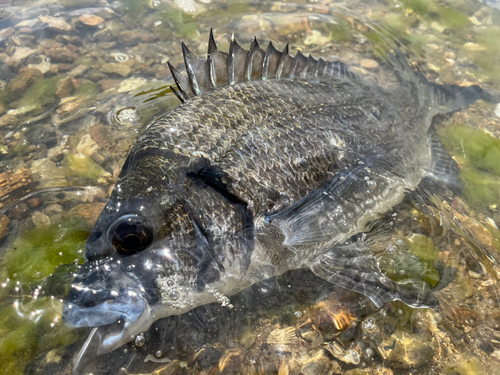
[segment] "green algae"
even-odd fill
[[[74,96],[85,98],[94,99],[98,92],[99,92],[97,84],[89,80],[85,80],[80,87],[77,88],[74,94]]]
[[[64,217],[48,227],[39,228],[35,227],[21,231],[20,235],[8,246],[0,264],[0,278],[4,280],[11,279],[0,291],[0,363],[2,363],[0,374],[24,374],[24,366],[35,356],[56,347],[66,347],[79,337],[77,332],[61,324],[62,304],[59,299],[64,294],[60,293],[55,299],[46,285],[47,276],[58,277],[52,282],[61,289],[63,278],[70,280],[69,268],[60,264],[73,263],[73,269],[75,260],[82,262],[82,253],[90,228],[83,217]],[[40,291],[38,297],[33,291]]]
[[[418,14],[422,15],[427,14],[433,7],[434,9],[434,3],[436,3],[432,0],[408,0],[405,4],[406,8],[411,10]]]
[[[180,37],[189,39],[190,40],[195,40],[199,37],[198,26],[192,16],[167,4],[161,6],[162,12],[156,13],[153,19],[171,24],[174,26],[174,30]],[[155,28],[153,31],[161,41],[172,40],[172,30],[164,28]]]
[[[412,287],[422,282],[427,282],[433,287],[439,282],[440,276],[434,265],[435,260],[437,260],[438,256],[432,240],[422,235],[413,235],[409,240],[405,241],[408,247],[404,248],[394,249],[391,254],[384,254],[378,257],[380,269],[391,279],[399,284],[403,287]]]
[[[464,185],[463,192],[464,198],[469,205],[475,208],[487,208],[491,205],[496,204],[500,201],[500,178],[495,177],[483,172],[471,170],[467,171],[461,171],[460,178]]]
[[[449,7],[442,7],[437,11],[440,17],[439,18],[440,23],[445,27],[452,30],[460,29],[463,33],[463,28],[469,25],[470,22],[468,18],[468,15],[461,12],[453,8]]]
[[[41,108],[47,105],[55,103],[57,99],[56,92],[56,84],[61,78],[60,76],[56,76],[48,79],[41,80],[33,84],[21,99],[19,103],[19,107],[25,106],[29,106],[33,105],[37,107],[37,108]]]
[[[442,138],[443,143],[448,151],[464,166],[460,173],[460,178],[463,184],[463,194],[464,198],[469,205],[474,208],[487,208],[491,205],[497,204],[500,200],[500,154],[500,140],[485,131],[474,129],[472,127],[460,124],[456,124],[447,128]]]
[[[417,256],[419,259],[426,260],[438,260],[438,253],[435,247],[434,242],[431,238],[418,234],[414,234],[408,241],[408,245],[413,255]]]
[[[467,125],[458,124],[448,127],[443,136],[443,143],[449,152],[453,155],[457,156],[467,167],[478,170],[488,172],[498,177],[500,177],[500,145],[500,140],[486,132],[481,130],[477,130]]]
[[[74,263],[75,259],[81,260],[81,255],[76,251],[83,250],[85,241],[88,234],[88,225],[84,218],[72,217],[66,218],[47,227],[34,227],[28,230],[21,232],[19,237],[15,239],[4,256],[1,261],[2,269],[0,273],[2,279],[14,279],[21,280],[26,283],[34,282],[53,273],[56,267],[65,263]]]

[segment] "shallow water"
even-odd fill
[[[263,46],[271,39],[280,51],[288,41],[293,54],[297,50],[327,59],[341,59],[359,74],[388,85],[383,69],[387,49],[399,45],[431,81],[500,89],[500,12],[495,1],[435,1],[429,0],[346,2],[288,2],[127,0],[110,2],[104,0],[6,1],[0,7],[0,136],[0,236],[0,373],[68,374],[90,330],[71,330],[61,323],[62,300],[77,264],[82,263],[85,240],[108,196],[130,147],[150,122],[180,104],[168,87],[173,84],[165,62],[181,65],[181,39],[200,57],[206,53],[209,31],[212,27],[220,50],[227,51],[232,32],[245,49],[255,34]],[[369,373],[389,374],[424,373],[493,374],[500,371],[500,306],[497,286],[500,232],[496,223],[500,223],[500,106],[480,101],[443,122],[438,128],[444,144],[461,167],[463,196],[445,196],[417,207],[406,200],[389,213],[395,229],[391,238],[373,246],[382,269],[398,280],[414,274],[434,285],[439,282],[442,265],[458,270],[449,285],[437,294],[441,306],[433,309],[411,309],[400,303],[389,303],[378,311],[365,297],[333,287],[304,271],[296,271],[257,285],[230,299],[235,306],[231,311],[218,305],[199,308],[185,315],[158,320],[144,336],[145,345],[129,344],[92,362],[93,374],[138,373],[354,374]]]

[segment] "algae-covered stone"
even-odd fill
[[[12,244],[7,250],[3,258],[0,263],[7,276],[12,279],[15,276],[24,282],[29,282],[37,280],[52,274],[58,265],[64,263],[73,263],[74,259],[82,257],[77,251],[84,248],[89,226],[86,223],[83,218],[73,218],[66,218],[48,227],[34,227],[22,233],[20,237],[16,238]]]
[[[91,157],[85,155],[80,153],[75,154],[67,154],[64,159],[62,163],[66,173],[69,176],[75,176],[87,178],[93,180],[101,180],[105,181],[106,179],[111,177],[111,175],[94,162]]]
[[[41,108],[47,105],[52,104],[56,101],[56,84],[60,79],[59,75],[51,78],[42,80],[37,82],[28,90],[24,96],[20,101],[21,106],[36,106],[37,108]]]
[[[436,251],[434,243],[432,239],[422,235],[417,234],[413,234],[408,240],[409,247],[414,255],[418,257],[423,260],[434,260],[438,259],[438,252]]]
[[[39,81],[43,79],[43,74],[37,69],[26,69],[10,82],[6,85],[5,89],[10,95],[12,100],[20,97],[30,86]]]
[[[452,126],[447,129],[443,137],[443,143],[450,152],[458,157],[463,157],[461,161],[472,167],[480,170],[487,171],[499,177],[500,177],[500,146],[500,140],[485,131],[473,129],[470,126],[458,124]]]
[[[464,188],[463,192],[464,198],[468,204],[474,207],[489,207],[490,205],[497,204],[500,200],[500,178],[495,177],[483,172],[471,171],[462,171],[459,176],[463,182]]]

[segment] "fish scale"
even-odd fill
[[[79,361],[120,347],[162,317],[183,314],[198,306],[215,302],[230,306],[228,297],[258,282],[294,269],[306,268],[333,284],[364,294],[378,307],[389,301],[399,300],[413,307],[432,307],[437,301],[429,284],[422,280],[393,281],[379,269],[365,238],[372,232],[375,220],[402,200],[406,192],[416,189],[424,176],[446,187],[447,182],[456,180],[454,164],[435,137],[432,122],[435,116],[453,112],[487,95],[477,86],[462,88],[429,84],[422,73],[413,71],[400,51],[392,51],[387,55],[390,69],[399,80],[399,86],[385,89],[354,74],[340,61],[329,62],[288,52],[288,45],[281,53],[270,43],[264,53],[254,38],[248,51],[240,47],[233,38],[228,53],[218,51],[211,33],[207,60],[198,58],[182,45],[187,76],[169,66],[177,86],[171,88],[182,104],[149,126],[130,151],[107,205],[97,220],[87,241],[83,271],[78,273],[64,305],[63,320],[74,327],[96,327],[79,356],[75,368],[78,374]]]

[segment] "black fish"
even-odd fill
[[[231,307],[228,297],[255,283],[293,269],[307,268],[334,284],[367,295],[378,307],[389,301],[400,300],[413,307],[433,306],[437,302],[429,285],[421,280],[407,280],[397,284],[381,272],[367,246],[351,239],[365,230],[366,225],[401,201],[406,191],[414,189],[425,179],[455,189],[459,188],[455,164],[435,137],[432,122],[487,95],[477,86],[464,88],[430,84],[421,73],[412,71],[401,51],[393,52],[387,57],[400,83],[395,89],[385,89],[354,74],[341,62],[289,54],[288,45],[279,53],[270,42],[265,52],[253,39],[249,51],[242,49],[233,38],[228,54],[218,51],[211,33],[207,59],[198,59],[182,44],[187,77],[169,65],[177,86],[172,89],[183,104],[152,124],[132,148],[108,203],[98,219],[87,242],[85,261],[74,281],[64,308],[64,322],[75,327],[95,327],[82,352],[92,346],[97,354],[109,352],[132,340],[159,318],[183,313],[203,304],[218,302]]]

